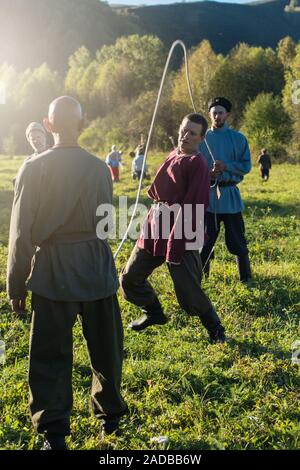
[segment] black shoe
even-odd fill
[[[65,441],[65,437],[64,436],[52,435],[48,435],[45,438],[43,446],[40,450],[68,450],[68,448]]]
[[[217,328],[209,332],[209,335],[211,344],[222,343],[226,342],[225,330],[223,326],[221,325],[220,324]]]
[[[254,287],[254,281],[252,277],[248,277],[250,278],[247,278],[239,281],[243,284],[244,284],[249,287]]]
[[[247,283],[251,281],[252,277],[249,256],[247,253],[246,255],[242,256],[237,256],[236,259],[240,281],[244,283]]]
[[[111,419],[103,422],[101,433],[101,438],[104,439],[104,438],[113,434],[117,436],[121,435],[120,434],[119,423],[119,419]]]
[[[162,325],[166,323],[167,323],[168,319],[164,314],[152,315],[148,315],[146,314],[129,324],[128,327],[136,331],[141,331],[150,326],[153,325],[157,324]]]

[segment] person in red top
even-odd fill
[[[158,170],[148,193],[154,203],[150,209],[142,228],[140,236],[120,277],[120,284],[121,292],[125,299],[142,308],[144,315],[129,325],[133,330],[140,331],[153,324],[165,324],[167,320],[157,296],[151,285],[147,279],[154,270],[166,261],[174,286],[177,299],[183,310],[190,315],[199,317],[204,327],[208,330],[211,342],[225,342],[225,331],[215,310],[209,299],[201,288],[202,268],[200,253],[203,243],[203,237],[198,236],[204,220],[199,220],[199,213],[204,219],[204,213],[209,203],[210,178],[208,166],[204,158],[198,151],[199,144],[203,139],[207,129],[207,122],[204,117],[196,113],[186,115],[182,122],[179,131],[178,148],[169,155]],[[166,232],[166,219],[170,224]],[[190,229],[188,234],[186,227]]]

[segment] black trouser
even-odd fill
[[[182,261],[179,265],[175,264],[167,263],[168,268],[173,281],[174,286],[177,299],[183,310],[190,315],[195,316],[199,316],[203,324],[208,330],[212,330],[221,323],[219,318],[215,312],[209,299],[201,288],[202,268],[201,259],[198,251],[187,251],[184,256]],[[152,256],[148,251],[135,247],[127,263],[120,276],[120,285],[121,291],[126,300],[140,307],[149,315],[158,314],[162,312],[162,308],[157,298],[156,293],[147,279],[155,269],[165,262],[165,257],[159,256]]]
[[[139,171],[134,171],[133,176],[132,174],[133,178],[133,179],[137,179],[140,180],[141,178],[141,173],[143,172]],[[145,172],[144,172],[143,176],[143,180],[145,177],[145,179],[149,179],[149,175]]]
[[[120,393],[120,389],[123,353],[123,331],[118,303],[116,295],[93,302],[57,302],[39,296],[33,293],[32,298],[33,316],[31,329],[30,350],[29,384],[30,390],[30,411],[34,427],[39,432],[46,432],[62,435],[70,435],[70,416],[73,402],[72,395],[72,370],[73,352],[72,329],[76,320],[77,314],[80,314],[83,332],[87,344],[93,373],[92,386],[92,408],[96,417],[106,419],[120,417],[127,411],[127,407]]]
[[[269,179],[269,169],[267,168],[261,168],[261,176],[264,180],[266,176],[266,179]]]
[[[230,253],[240,257],[248,254],[247,242],[245,236],[245,229],[243,217],[241,212],[233,214],[216,214],[216,221],[215,218],[215,214],[208,211],[205,215],[205,229],[208,239],[203,248],[201,254],[202,263],[205,264],[206,260],[215,244],[220,231],[221,222],[224,222],[225,232],[225,239],[226,245]],[[210,258],[212,260],[214,256],[214,251]]]

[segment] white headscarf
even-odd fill
[[[27,126],[26,131],[26,136],[27,140],[29,139],[29,135],[31,131],[36,130],[37,130],[44,133],[46,136],[46,132],[44,128],[40,123],[36,122],[32,122]]]

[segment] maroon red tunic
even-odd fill
[[[168,262],[180,264],[186,248],[186,242],[191,240],[187,240],[184,236],[180,239],[174,237],[175,233],[176,223],[184,223],[185,213],[185,204],[190,204],[192,208],[192,226],[194,231],[196,228],[196,204],[204,204],[204,211],[208,207],[209,201],[210,179],[208,166],[204,157],[199,153],[187,156],[180,156],[175,149],[166,159],[157,172],[154,180],[148,192],[148,196],[155,202],[162,202],[169,206],[176,204],[180,204],[181,218],[175,217],[171,218],[171,230],[168,239],[163,239],[161,229],[158,235],[154,233],[153,229],[155,222],[155,208],[152,206],[149,211],[140,235],[140,237],[137,241],[137,246],[148,251],[154,256],[164,256]],[[148,234],[147,239],[144,234]]]

